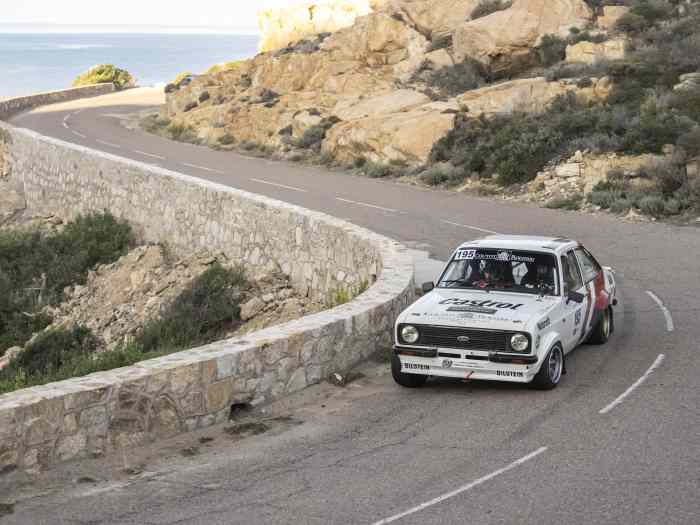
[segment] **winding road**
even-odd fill
[[[161,92],[144,89],[46,107],[16,117],[12,123],[64,140],[328,213],[394,238],[444,261],[458,243],[493,232],[568,236],[582,241],[603,263],[617,269],[622,298],[613,339],[603,347],[583,346],[570,355],[562,384],[551,393],[506,384],[435,381],[414,392],[394,386],[384,364],[358,388],[326,398],[325,405],[307,396],[302,423],[286,430],[217,447],[187,462],[176,462],[155,476],[144,476],[120,482],[108,481],[91,489],[63,487],[19,499],[15,513],[0,519],[3,524],[259,524],[449,524],[453,523],[700,524],[700,230],[657,223],[627,223],[615,218],[541,209],[530,205],[488,200],[313,168],[247,157],[174,142],[124,127],[119,117],[162,103]],[[309,392],[324,393],[328,386]]]

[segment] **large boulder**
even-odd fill
[[[375,162],[384,163],[394,161],[401,161],[414,164],[426,162],[434,144],[454,127],[454,113],[442,111],[430,103],[410,110],[387,114],[380,113],[364,118],[342,122],[331,128],[323,144],[323,150],[342,162],[351,162],[356,159],[363,158]]]
[[[541,42],[543,36],[550,34],[565,37],[572,27],[583,28],[592,20],[593,13],[584,0],[515,0],[511,8],[462,24],[454,33],[454,46],[455,58],[459,61],[468,58],[476,59],[495,74],[511,74],[536,64],[536,48]]]
[[[609,82],[607,78],[601,79],[592,79],[590,87],[586,88],[578,88],[575,81],[563,81],[549,82],[543,77],[521,79],[505,82],[467,92],[456,98],[462,109],[473,116],[517,112],[542,112],[559,96],[570,92],[575,94],[583,100],[600,100],[606,98],[609,91]]]
[[[352,25],[358,17],[366,15],[372,12],[372,4],[376,3],[369,0],[320,0],[290,7],[264,10],[258,14],[258,24],[262,35],[259,46],[261,52],[265,52],[283,48],[292,43],[320,33],[333,32]]]
[[[393,14],[401,15],[404,20],[430,39],[440,38],[450,34],[465,21],[469,19],[472,12],[481,0],[434,0],[430,1],[420,0],[388,0],[380,9]]]
[[[589,64],[594,64],[601,61],[618,60],[625,58],[627,44],[627,40],[623,38],[618,38],[599,43],[584,41],[566,47],[566,61],[571,62]]]

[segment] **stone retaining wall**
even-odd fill
[[[91,211],[109,210],[116,216],[128,220],[144,240],[166,242],[176,250],[219,249],[251,269],[279,269],[291,275],[296,289],[321,298],[341,288],[374,282],[367,292],[346,305],[279,326],[128,367],[0,396],[0,474],[16,469],[33,472],[76,457],[105,454],[226,420],[233,403],[265,403],[318,382],[333,371],[347,369],[377,351],[391,347],[391,328],[396,317],[414,298],[412,261],[405,248],[394,241],[329,216],[245,192],[99,152],[0,124],[10,178],[22,186],[29,210],[68,218]]]
[[[74,88],[19,97],[16,97],[4,100],[0,100],[0,120],[6,120],[16,114],[39,106],[79,99],[103,95],[111,93],[115,91],[115,86],[111,83],[104,83]]]

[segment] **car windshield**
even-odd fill
[[[458,249],[438,284],[439,288],[479,289],[490,291],[503,291],[547,295],[559,295],[559,288],[557,274],[556,258],[551,254],[536,252],[474,248]]]

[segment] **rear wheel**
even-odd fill
[[[610,308],[606,308],[603,314],[591,333],[587,342],[596,345],[601,345],[607,343],[612,332],[613,324],[613,316]]]
[[[393,354],[391,362],[392,376],[396,383],[407,388],[416,388],[421,386],[427,381],[428,375],[408,374],[401,372],[401,363],[399,357],[395,354]]]
[[[552,348],[543,363],[539,371],[533,380],[532,385],[536,388],[544,390],[550,390],[556,387],[559,383],[564,370],[564,355],[561,346],[557,345]]]

